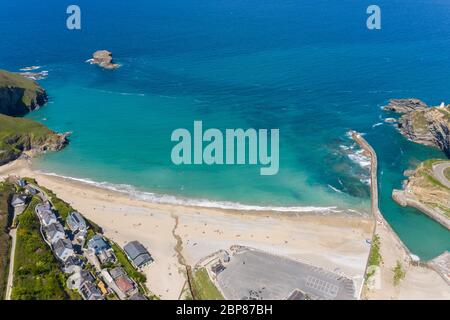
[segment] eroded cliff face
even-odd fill
[[[35,109],[38,108],[46,103],[48,99],[47,95],[44,89],[35,82],[19,75],[2,70],[0,70],[0,113],[11,116],[22,116]]]
[[[68,134],[59,134],[54,132],[43,125],[29,119],[21,118],[15,116],[22,116],[33,110],[42,106],[47,102],[47,95],[44,89],[39,86],[35,81],[26,78],[20,75],[0,70],[0,166],[23,156],[32,156],[43,153],[47,151],[58,151],[68,144],[67,138]]]
[[[6,137],[3,137],[0,142],[0,166],[15,160],[22,156],[31,157],[51,151],[58,151],[65,147],[68,143],[68,133],[64,134],[61,134],[50,131],[47,135],[37,138],[33,134],[33,132],[20,134],[11,135]],[[1,135],[1,128],[0,133]]]
[[[450,105],[442,105],[438,107],[430,107],[421,101],[416,99],[396,99],[391,101],[383,110],[396,112],[403,114],[398,121],[398,127],[401,133],[409,139],[414,142],[430,146],[435,146],[439,148],[450,158]]]

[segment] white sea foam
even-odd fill
[[[383,124],[384,123],[381,122],[377,123],[373,125],[372,124],[372,128],[376,128],[375,127],[383,125]]]
[[[93,186],[109,190],[126,194],[135,199],[154,203],[180,205],[230,210],[251,211],[265,211],[293,213],[299,213],[316,212],[324,215],[328,214],[345,213],[345,211],[334,207],[294,206],[290,207],[268,206],[248,205],[236,202],[222,201],[213,201],[206,199],[185,198],[171,195],[140,191],[131,185],[123,184],[113,184],[106,182],[96,182],[90,179],[78,178],[60,175],[53,173],[38,171],[40,173],[49,176],[53,176],[79,182]]]
[[[336,188],[329,184],[328,185],[329,189],[330,188],[334,191],[338,193],[344,193],[342,191]]]

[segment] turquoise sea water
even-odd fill
[[[431,258],[450,248],[450,232],[414,209],[401,208],[390,199],[391,190],[401,186],[403,171],[428,158],[444,156],[440,151],[407,142],[392,126],[383,123],[384,113],[379,109],[391,98],[417,97],[432,105],[449,100],[450,66],[450,5],[445,1],[377,1],[382,9],[382,31],[370,31],[365,28],[366,9],[371,3],[364,1],[281,1],[269,0],[153,1],[135,0],[132,4],[121,1],[77,1],[82,11],[82,31],[70,31],[65,28],[67,1],[50,1],[44,6],[38,1],[0,1],[0,68],[15,71],[24,66],[41,65],[50,75],[40,82],[50,94],[50,104],[28,116],[58,131],[73,131],[70,146],[61,152],[47,155],[36,162],[37,167],[48,172],[147,191],[142,196],[168,201],[187,198],[202,199],[204,205],[222,205],[226,202],[275,207],[331,207],[367,211],[369,207],[369,190],[366,183],[367,175],[346,133],[350,128],[362,132],[378,153],[380,164],[380,205],[383,213],[412,252],[425,259]],[[280,128],[280,173],[275,176],[259,176],[259,168],[252,166],[174,166],[170,159],[172,131],[177,128],[192,128],[193,120],[202,120],[205,128]],[[97,49],[110,49],[122,67],[115,71],[105,71],[84,62]]]

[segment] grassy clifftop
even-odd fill
[[[66,142],[66,136],[58,134],[52,131],[45,126],[41,124],[28,119],[20,118],[15,118],[0,114],[0,166],[21,156],[24,152],[29,151],[35,153],[44,152],[48,150],[58,150],[65,146]]]
[[[44,89],[38,85],[35,81],[26,78],[20,75],[9,72],[8,71],[0,70],[0,113],[12,116],[21,116],[45,104],[47,100],[47,95]]]

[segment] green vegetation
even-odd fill
[[[145,285],[146,280],[146,276],[142,273],[136,270],[132,264],[130,262],[126,256],[125,252],[115,243],[111,241],[110,242],[111,246],[116,256],[118,261],[122,266],[129,276],[137,283],[141,285]]]
[[[56,141],[57,135],[52,131],[43,125],[29,119],[11,117],[1,114],[0,115],[0,165],[4,164],[19,157],[23,151],[29,150],[32,148],[43,145],[48,142]]]
[[[220,292],[211,280],[205,268],[203,268],[195,272],[194,277],[193,289],[195,293],[196,298],[200,300],[224,300],[224,298]]]
[[[382,257],[380,253],[380,237],[376,234],[375,234],[372,240],[372,244],[368,261],[368,265],[371,266],[375,266],[373,265],[379,266],[383,262]]]
[[[14,281],[12,295],[12,300],[51,300],[76,299],[80,297],[74,292],[65,287],[65,283],[66,279],[64,274],[60,269],[58,262],[47,245],[43,240],[40,233],[40,225],[37,217],[34,212],[34,208],[40,201],[39,197],[34,197],[24,212],[18,217],[19,223],[17,234],[17,238],[14,269]]]
[[[6,293],[6,289],[10,258],[11,243],[11,239],[8,233],[8,230],[11,224],[11,209],[9,205],[9,201],[13,194],[14,190],[13,185],[6,183],[0,183],[0,300],[4,298]]]
[[[400,282],[405,277],[406,273],[401,264],[398,260],[395,267],[392,271],[394,272],[393,282],[394,280],[394,285],[397,286]]]
[[[35,99],[36,101],[36,96],[37,92],[43,92],[43,89],[38,86],[37,83],[20,75],[5,71],[6,70],[0,70],[0,88],[4,87],[15,88],[21,89],[23,91],[23,95],[20,101],[25,105],[30,105]]]

